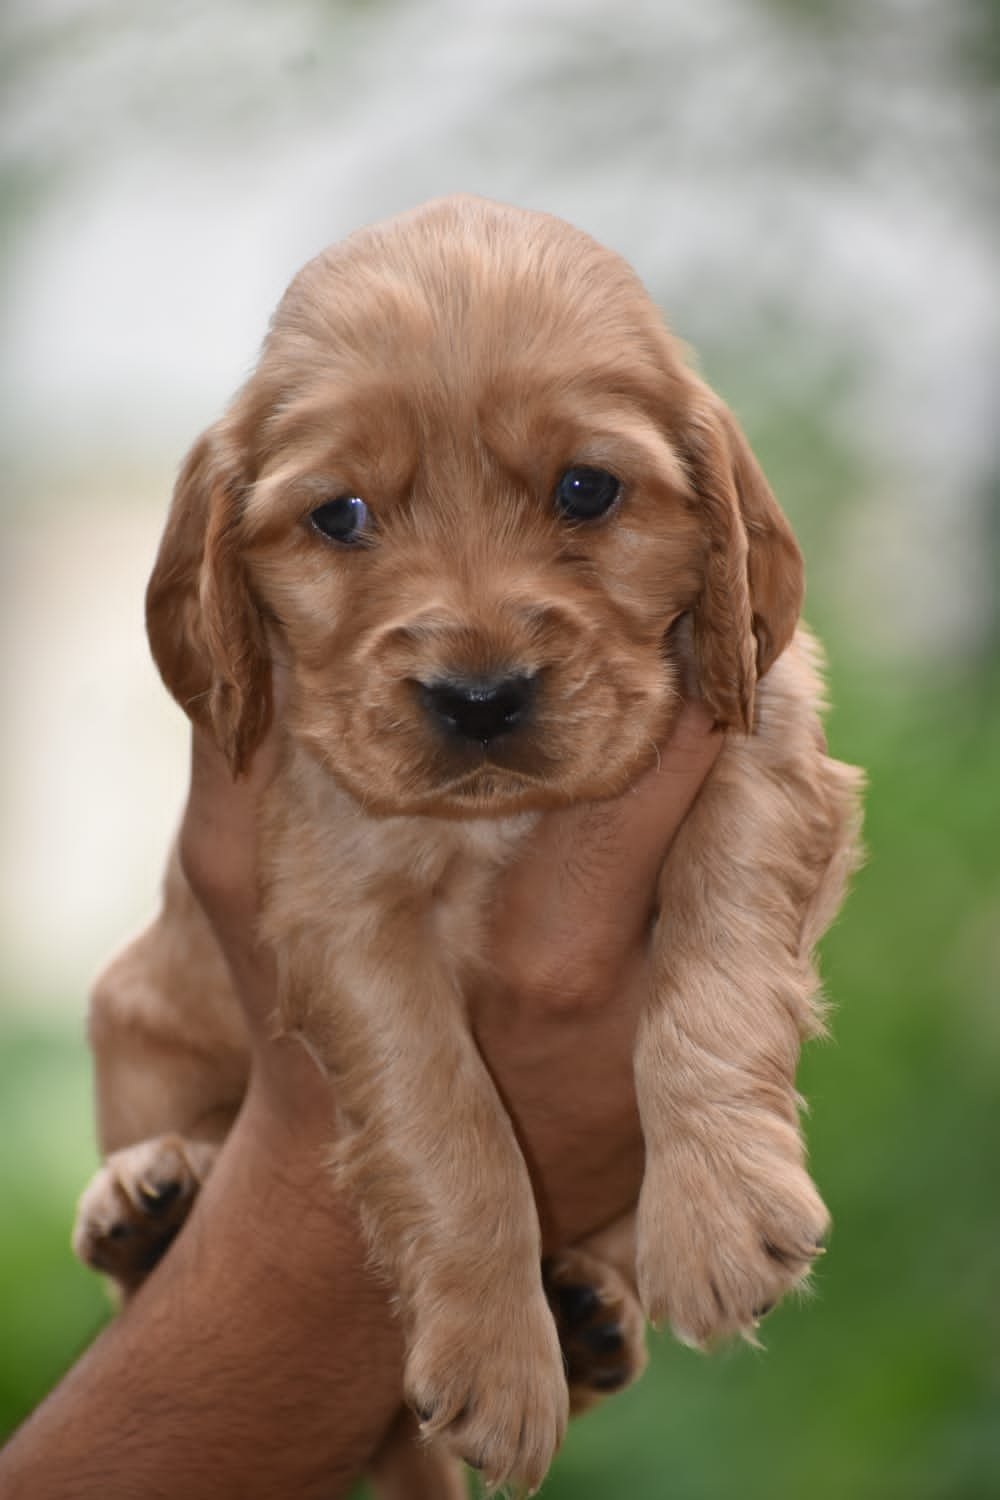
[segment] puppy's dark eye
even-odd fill
[[[596,519],[607,513],[615,503],[621,492],[621,483],[614,475],[594,467],[579,466],[567,469],[560,478],[555,489],[555,502],[560,511],[569,519],[584,521]]]
[[[323,504],[311,512],[308,519],[312,527],[326,537],[342,544],[352,544],[358,542],[369,528],[371,518],[367,505],[359,496],[342,495]]]

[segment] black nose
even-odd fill
[[[521,675],[500,679],[453,680],[418,684],[425,709],[441,724],[463,738],[485,744],[520,727],[527,713],[533,696],[534,686],[532,676]]]

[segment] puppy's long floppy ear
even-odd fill
[[[702,592],[693,610],[694,642],[702,694],[720,725],[752,731],[755,686],[792,638],[801,608],[804,589],[803,563],[798,545],[739,426],[726,406],[702,382],[695,382],[695,396],[687,431],[687,457],[707,531],[708,551]]]
[[[167,523],[146,595],[146,620],[152,654],[169,690],[194,721],[211,728],[235,775],[243,770],[268,726],[271,710],[270,666],[265,629],[250,589],[238,547],[242,497],[247,483],[236,442],[222,423],[204,433],[190,451],[179,474]]]

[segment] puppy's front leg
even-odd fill
[[[567,1418],[567,1388],[556,1328],[544,1295],[540,1275],[540,1233],[529,1177],[510,1122],[469,1032],[460,995],[429,943],[426,914],[396,912],[357,926],[353,940],[332,950],[295,943],[285,1002],[286,1024],[303,1033],[333,1076],[343,1135],[338,1149],[341,1177],[356,1200],[375,1257],[398,1290],[407,1336],[406,1393],[427,1434],[438,1434],[492,1485],[514,1482],[534,1488],[541,1483],[562,1438]]]
[[[638,1282],[642,1304],[652,1321],[669,1321],[680,1338],[698,1345],[753,1327],[785,1291],[805,1277],[829,1224],[826,1210],[806,1170],[793,1077],[801,1040],[820,1028],[812,1000],[817,986],[810,955],[818,912],[825,926],[842,889],[852,787],[837,784],[835,762],[815,764],[811,791],[801,782],[790,797],[782,771],[767,767],[763,747],[750,742],[726,747],[716,771],[671,851],[662,876],[652,998],[641,1024],[635,1066],[647,1157],[638,1221]]]

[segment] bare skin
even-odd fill
[[[252,1078],[245,1104],[182,1234],[148,1281],[8,1444],[0,1458],[0,1487],[7,1500],[38,1495],[93,1500],[288,1496],[342,1497],[366,1468],[398,1413],[403,1348],[385,1291],[369,1277],[353,1212],[332,1190],[323,1160],[329,1141],[331,1106],[327,1082],[301,1047],[271,1034],[275,984],[268,956],[254,945],[257,800],[275,768],[275,737],[266,740],[247,775],[235,783],[210,739],[196,730],[181,849],[186,872],[212,921],[231,968],[254,1041]],[[647,925],[659,865],[721,747],[703,708],[685,707],[658,764],[618,801],[547,815],[525,857],[510,874],[495,927],[497,987],[478,998],[473,1019],[480,1045],[514,1120],[533,1174],[547,1250],[560,1248],[608,1223],[635,1201],[642,1173],[642,1145],[632,1079],[632,1047],[645,974]]]

